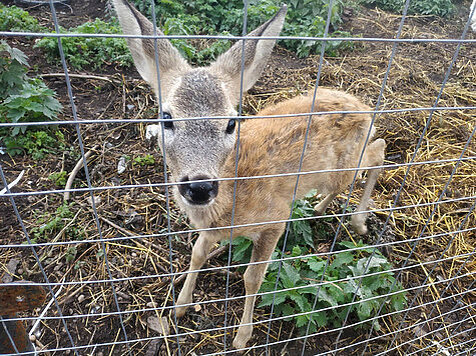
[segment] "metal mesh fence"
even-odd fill
[[[172,198],[172,188],[195,182],[168,181],[167,152],[151,149],[158,162],[152,171],[123,179],[103,175],[99,167],[116,166],[117,151],[126,153],[145,148],[145,127],[163,116],[161,87],[155,104],[140,80],[127,80],[121,74],[87,79],[105,81],[120,92],[116,104],[124,109],[121,117],[106,114],[111,101],[102,97],[104,110],[97,118],[82,117],[77,91],[84,97],[85,89],[76,85],[61,42],[64,37],[143,38],[154,39],[158,80],[161,84],[157,40],[165,37],[104,34],[78,34],[61,31],[54,0],[48,2],[54,33],[0,32],[9,41],[48,36],[57,38],[62,74],[55,85],[62,90],[64,109],[61,120],[13,123],[0,122],[0,128],[56,125],[64,129],[78,157],[75,174],[81,174],[80,183],[65,189],[27,181],[47,181],[48,168],[4,155],[0,164],[2,214],[4,223],[0,245],[1,288],[38,285],[47,292],[47,302],[29,313],[0,313],[5,344],[16,354],[221,355],[241,351],[251,355],[351,355],[469,355],[475,352],[474,288],[476,168],[475,162],[476,98],[474,91],[475,40],[470,37],[471,16],[459,22],[458,33],[418,36],[405,29],[409,21],[419,21],[408,14],[409,0],[391,28],[391,36],[329,37],[333,0],[329,1],[323,37],[264,36],[259,39],[322,41],[320,53],[314,60],[308,88],[313,97],[311,111],[298,114],[250,116],[244,93],[245,44],[255,37],[246,37],[249,1],[244,1],[242,36],[169,35],[164,38],[201,40],[210,39],[242,40],[239,104],[236,118],[250,121],[265,118],[305,117],[307,122],[297,171],[239,176],[240,129],[248,123],[238,121],[234,175],[207,181],[233,182],[232,205],[227,226],[200,228],[189,226]],[[370,114],[372,118],[365,145],[370,141],[374,122],[379,129],[377,136],[393,137],[391,131],[412,136],[407,146],[389,145],[384,165],[365,167],[363,149],[353,167],[336,169],[325,167],[302,171],[311,121],[323,115]],[[224,231],[224,242],[231,242],[235,229],[279,225],[287,226],[272,260],[248,263],[234,258],[236,245],[224,243],[211,252],[208,265],[201,269],[196,290],[187,315],[178,320],[175,307],[182,280],[194,271],[188,271],[194,238],[208,231]],[[333,67],[337,78],[347,56],[364,57],[360,48],[331,63],[325,52],[328,41],[338,41],[385,46],[386,58],[380,58],[380,67],[369,61],[366,65],[369,75],[372,110],[319,112],[318,87],[331,85],[333,79],[325,67]],[[288,218],[236,224],[235,214],[247,206],[236,206],[237,185],[243,181],[269,182],[277,178],[295,181]],[[437,78],[432,78],[433,97],[409,102],[399,90],[391,80],[396,71],[407,71],[399,50],[416,45],[419,51],[431,51],[430,45],[444,46],[447,56]],[[354,172],[351,186],[323,216],[296,216],[299,182],[303,177],[331,172]],[[253,338],[238,351],[231,344],[238,328],[245,299],[253,296],[271,301],[265,306],[255,308]],[[273,289],[246,296],[242,280],[245,267],[269,262],[273,264]],[[375,194],[375,207],[360,213],[354,210],[360,170],[382,168]],[[311,248],[296,253],[288,248],[296,223],[311,222],[314,233],[323,225],[327,234]],[[308,283],[280,286],[280,280],[290,277],[288,268],[306,264],[313,259],[321,263],[320,272],[306,277]],[[350,253],[360,257],[359,273],[325,277],[339,256]],[[60,228],[46,238],[37,238],[39,229],[50,222],[67,193],[71,197],[73,214],[58,218]],[[19,321],[26,326],[35,351],[20,351],[8,323]],[[370,235],[361,237],[349,231],[349,217],[369,212]],[[387,278],[391,281],[386,293],[367,294],[368,284]],[[463,83],[470,94],[464,99],[456,84],[472,71],[473,83]],[[176,121],[230,120],[230,116],[172,118]],[[129,96],[141,96],[137,104],[136,112],[128,114],[126,108]],[[406,295],[399,309],[388,309],[395,296]],[[157,35],[155,3],[150,2],[154,33]],[[390,268],[375,271],[375,261],[384,259]],[[312,301],[305,306],[301,296],[310,292]],[[111,142],[119,142],[120,135],[124,138],[114,154]],[[139,171],[147,169],[138,160],[132,162]],[[85,91],[93,101],[94,85]],[[158,108],[154,114],[147,113],[147,106]],[[341,240],[353,242],[343,250]],[[293,307],[283,312],[283,302]],[[122,206],[122,213],[109,207]],[[317,314],[326,318],[315,323]],[[258,201],[263,197],[252,196],[248,199]],[[337,296],[329,296],[331,288]],[[337,297],[346,293],[350,298]]]

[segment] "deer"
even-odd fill
[[[351,220],[352,227],[359,234],[367,233],[366,214],[371,193],[376,183],[385,156],[385,140],[373,138],[375,132],[369,112],[370,108],[355,97],[345,92],[318,87],[314,106],[312,95],[302,95],[263,109],[256,116],[274,116],[266,118],[247,119],[238,124],[236,107],[240,99],[240,90],[246,92],[255,84],[265,67],[275,45],[275,40],[258,38],[278,36],[282,29],[287,8],[284,4],[275,16],[248,34],[255,39],[239,40],[207,67],[192,68],[167,39],[161,39],[162,33],[156,28],[156,46],[152,38],[127,38],[136,69],[161,101],[162,108],[157,139],[171,173],[173,198],[192,223],[200,232],[192,250],[189,272],[174,306],[177,318],[182,317],[191,303],[198,273],[207,260],[208,253],[217,242],[239,236],[247,236],[253,243],[251,262],[243,276],[245,290],[243,314],[232,345],[236,350],[245,348],[252,335],[254,304],[272,254],[289,218],[296,179],[280,173],[297,173],[307,131],[308,135],[301,166],[302,173],[325,169],[325,172],[300,175],[296,199],[316,188],[325,198],[315,206],[316,215],[322,215],[335,197],[347,189],[358,169],[357,163],[362,152],[361,167],[377,167],[369,170],[361,200]],[[154,27],[150,21],[125,0],[113,0],[124,35],[154,35]],[[249,177],[275,174],[273,178],[239,179],[233,177]],[[222,119],[186,120],[188,119],[218,117]],[[242,75],[242,49],[244,53],[244,71]],[[241,127],[238,146],[237,126]],[[355,170],[329,171],[350,168]],[[321,114],[299,115],[312,112]]]

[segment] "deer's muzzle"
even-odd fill
[[[213,178],[205,176],[197,176],[190,180],[188,176],[181,179],[181,182],[185,182],[192,181],[191,183],[183,184],[179,185],[179,191],[181,195],[185,198],[188,203],[195,205],[204,205],[210,202],[217,196],[218,190],[218,182],[214,181],[200,181],[203,180],[208,180]]]

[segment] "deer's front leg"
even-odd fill
[[[189,271],[199,270],[205,263],[210,249],[213,242],[206,233],[200,233],[200,234],[193,248],[192,253],[190,266]],[[196,280],[198,275],[198,271],[193,273],[188,273],[182,289],[180,293],[176,302],[176,305],[188,304],[192,302],[192,294],[196,284]],[[182,317],[185,313],[187,306],[182,307],[176,307],[176,317]]]
[[[268,263],[248,265],[244,276],[244,280],[246,295],[244,310],[238,332],[233,341],[233,347],[237,349],[244,348],[252,335],[253,325],[244,325],[252,322],[256,296],[247,296],[257,293],[262,283],[265,273],[267,269]],[[270,260],[273,251],[280,236],[281,236],[284,226],[283,224],[283,229],[263,232],[254,243],[250,262],[254,262]]]

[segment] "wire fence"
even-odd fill
[[[62,120],[20,123],[0,122],[0,128],[56,125],[67,131],[79,154],[78,169],[85,171],[80,184],[61,189],[26,182],[49,171],[37,164],[4,155],[0,162],[1,198],[4,225],[0,232],[0,267],[3,291],[10,287],[40,287],[47,292],[46,302],[30,311],[20,310],[19,314],[0,311],[0,343],[12,351],[8,354],[144,355],[225,355],[240,351],[252,355],[417,355],[470,355],[475,353],[475,259],[476,149],[473,138],[476,128],[476,95],[464,101],[454,86],[464,79],[461,73],[472,73],[473,82],[463,84],[474,90],[475,41],[470,32],[472,14],[461,23],[457,33],[416,37],[404,26],[419,19],[407,14],[411,1],[407,0],[395,28],[389,36],[329,37],[334,0],[330,0],[323,37],[281,36],[246,37],[249,0],[243,2],[243,27],[241,36],[201,35],[159,37],[154,0],[150,2],[154,35],[75,34],[61,31],[54,0],[48,2],[54,33],[3,31],[0,35],[12,41],[40,37],[57,37],[62,72],[61,85],[65,104]],[[135,177],[127,184],[118,179],[105,179],[98,171],[99,165],[118,167],[114,157],[108,157],[105,140],[119,133],[125,137],[134,131],[138,137],[123,142],[143,150],[146,125],[156,123],[164,112],[157,39],[242,40],[239,103],[235,119],[257,120],[268,118],[304,117],[307,121],[300,158],[292,172],[239,175],[240,133],[245,123],[238,122],[233,176],[185,181],[169,181],[166,151],[150,150],[163,163],[145,178]],[[158,87],[157,113],[149,116],[143,108],[137,115],[94,119],[81,117],[77,91],[61,40],[66,37],[143,38],[154,40]],[[322,42],[308,87],[313,94],[311,110],[297,114],[249,116],[244,94],[245,44],[253,38]],[[325,68],[333,65],[325,52],[328,42],[335,40],[383,46],[390,45],[372,85],[372,110],[318,111],[318,88],[333,82]],[[302,170],[312,118],[328,115],[370,114],[371,122],[362,152],[352,167]],[[231,196],[233,202],[226,226],[195,227],[188,225],[171,196],[179,186],[205,182],[233,182]],[[393,100],[395,71],[405,71],[400,51],[408,46],[417,46],[422,51],[431,51],[430,45],[445,46],[448,56],[437,80],[433,78],[433,96],[426,101]],[[289,216],[237,223],[235,217],[244,206],[237,206],[237,186],[244,181],[270,182],[278,178],[294,181]],[[353,179],[349,188],[323,216],[296,216],[300,178],[333,172],[352,173]],[[241,228],[259,228],[286,224],[279,248],[271,260],[244,262],[235,256],[234,232]],[[413,135],[407,147],[389,144],[384,165],[365,166],[364,150],[371,138],[374,124],[380,128],[377,135],[392,137],[391,131]],[[199,234],[222,231],[225,243],[210,254],[210,266],[188,271],[193,241]],[[374,208],[354,212],[361,171],[383,169],[376,187]],[[230,344],[238,329],[244,301],[253,297],[270,302],[256,308],[252,321],[240,324],[254,326],[253,338],[238,350]],[[38,225],[46,225],[44,216],[34,210],[55,215],[65,193],[74,196],[74,214],[59,218],[61,228],[46,239],[37,239]],[[245,295],[242,274],[246,267],[269,264],[271,289]],[[310,222],[314,233],[325,226],[326,236],[306,250],[290,251],[295,224]],[[200,274],[193,301],[180,305],[191,307],[181,320],[175,313],[182,279]],[[306,283],[279,284],[289,276],[289,266],[303,266],[311,260],[321,263],[319,273],[306,276]],[[359,257],[359,272],[328,277],[328,271],[349,252]],[[360,237],[351,231],[348,218],[369,212],[369,236]],[[136,80],[132,89],[124,78],[117,80],[123,107],[130,96],[145,93]],[[33,350],[20,347],[10,324],[19,322],[26,325]],[[172,118],[170,122],[199,122],[205,120],[230,120],[230,116]],[[384,280],[390,281],[385,293],[367,294],[369,284]],[[130,208],[123,216],[107,207],[119,203]],[[388,308],[400,296],[405,296],[398,308]],[[376,270],[376,259],[389,268]],[[369,75],[378,66],[368,62]],[[310,302],[303,302],[304,293],[311,294]],[[343,250],[341,240],[353,242]],[[128,153],[130,148],[123,146],[116,150]],[[342,68],[345,55],[336,66]],[[397,129],[395,123],[408,126]],[[389,120],[397,116],[404,121]],[[12,303],[23,301],[24,295]]]

